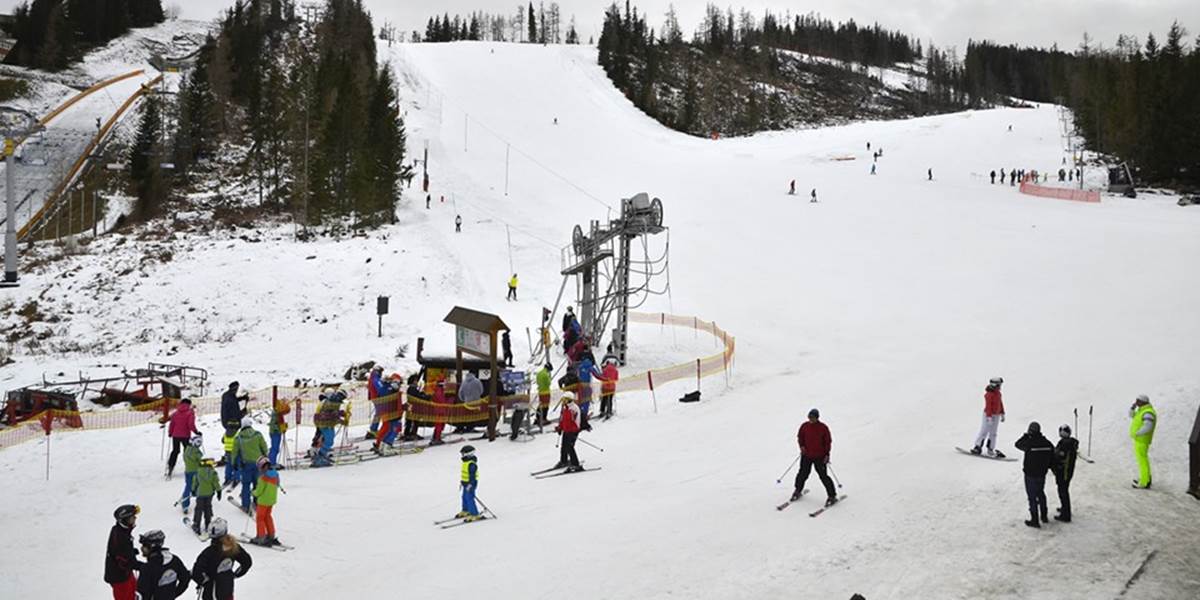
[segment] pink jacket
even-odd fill
[[[195,423],[195,414],[190,404],[185,403],[178,406],[174,413],[170,416],[168,435],[173,438],[190,438],[193,433],[199,433]]]

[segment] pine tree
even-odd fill
[[[527,18],[528,30],[528,43],[538,43],[538,27],[537,20],[532,3],[531,1],[528,6],[528,14]]]
[[[162,133],[161,110],[161,100],[151,94],[142,104],[135,142],[129,152],[130,175],[138,202],[135,216],[143,220],[158,214],[164,201],[165,185],[160,169],[160,141]]]

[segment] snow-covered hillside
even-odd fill
[[[619,199],[643,190],[663,199],[671,237],[671,298],[655,299],[643,309],[700,315],[739,337],[736,375],[729,389],[713,380],[698,406],[673,402],[688,386],[660,390],[658,414],[642,394],[618,399],[619,417],[584,436],[606,452],[580,447],[581,458],[601,472],[536,482],[526,475],[558,458],[551,435],[528,444],[480,443],[481,497],[501,518],[444,532],[429,524],[456,512],[459,462],[454,446],[344,468],[282,473],[286,494],[274,511],[281,538],[299,549],[284,555],[252,548],[256,566],[238,585],[238,597],[401,595],[416,598],[481,594],[502,598],[845,598],[857,591],[869,598],[1114,598],[1150,552],[1158,552],[1127,597],[1181,599],[1200,596],[1200,563],[1192,542],[1200,532],[1200,504],[1186,495],[1186,441],[1200,394],[1200,287],[1193,258],[1200,255],[1200,212],[1180,210],[1170,201],[1111,198],[1092,205],[1021,196],[1013,187],[988,184],[991,169],[1057,170],[1062,158],[1055,107],[998,110],[712,141],[672,133],[635,110],[605,79],[592,48],[462,43],[380,47],[398,73],[413,155],[429,144],[433,205],[428,211],[414,184],[396,225],[362,238],[295,243],[289,226],[209,232],[204,208],[150,234],[153,252],[133,235],[113,236],[30,274],[3,296],[17,308],[34,299],[63,316],[61,322],[26,325],[52,330],[53,355],[17,349],[15,364],[0,369],[0,383],[9,387],[98,362],[136,364],[162,357],[208,368],[219,383],[235,378],[250,387],[337,374],[354,361],[389,358],[420,334],[445,345],[452,332],[439,321],[455,303],[498,312],[514,328],[532,327],[559,289],[559,252],[575,224],[606,218]],[[4,592],[19,597],[77,597],[106,595],[100,569],[111,510],[124,501],[142,505],[139,530],[162,528],[170,548],[190,563],[200,548],[171,506],[182,482],[162,482],[157,427],[54,436],[53,478],[45,482],[42,441],[0,451],[0,521],[6,525]],[[999,429],[1005,451],[1032,419],[1049,431],[1094,407],[1093,464],[1080,464],[1075,485],[1075,522],[1030,531],[1019,463],[986,462],[955,453],[977,432],[984,383],[1003,375],[1008,420]],[[795,455],[795,429],[814,406],[833,433],[832,463],[849,499],[819,518],[773,509],[791,490],[774,482]],[[1154,491],[1134,491],[1126,409],[1137,393],[1150,394],[1162,421],[1153,446]],[[672,362],[712,342],[634,328],[633,353],[638,360]],[[522,301],[504,302],[510,231]],[[373,297],[393,296],[384,338],[376,339]],[[48,578],[33,564],[47,556],[71,578]],[[215,510],[239,531],[247,521],[222,502]],[[218,452],[219,430],[208,418],[206,451]],[[872,177],[869,144],[884,152]]]

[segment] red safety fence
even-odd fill
[[[1035,196],[1090,203],[1100,203],[1100,192],[1092,190],[1084,190],[1069,188],[1065,188],[1042,186],[1026,182],[1021,182],[1020,189],[1021,193]]]
[[[247,392],[246,413],[270,414],[275,402],[287,405],[286,425],[311,425],[322,392],[336,388],[344,392],[347,396],[341,407],[344,413],[343,424],[353,426],[366,425],[376,418],[387,421],[402,416],[422,424],[445,423],[455,425],[485,423],[489,417],[488,398],[469,403],[456,403],[456,384],[451,380],[444,383],[446,404],[410,397],[401,393],[369,400],[365,382],[349,382],[336,386],[312,387],[275,386]],[[96,430],[124,428],[165,422],[172,409],[179,404],[180,399],[163,399],[138,406],[84,411],[43,410],[20,424],[0,430],[0,450],[49,434],[51,430]],[[698,388],[703,377],[731,373],[736,339],[713,323],[693,317],[630,312],[630,322],[688,328],[714,336],[722,348],[720,352],[675,365],[632,374],[622,374],[616,389],[617,393],[648,390],[677,380],[695,380]],[[220,396],[190,398],[196,416],[220,415]],[[537,403],[536,390],[531,393],[499,397],[496,410],[507,409],[518,403]],[[427,382],[421,392],[433,398],[435,382]],[[565,390],[553,389],[551,397],[560,399]],[[600,391],[600,382],[593,381],[593,397]]]

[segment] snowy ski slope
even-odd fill
[[[618,418],[584,437],[607,451],[580,446],[580,458],[605,470],[536,482],[527,475],[558,457],[550,435],[528,444],[480,443],[480,496],[501,518],[443,532],[430,524],[457,511],[457,447],[345,468],[281,474],[287,491],[274,511],[280,538],[299,549],[286,555],[252,549],[256,566],[238,585],[238,597],[398,595],[408,598],[849,598],[1083,599],[1116,597],[1151,550],[1158,552],[1127,597],[1183,600],[1200,596],[1200,561],[1195,554],[1200,504],[1186,496],[1186,440],[1200,395],[1200,290],[1194,259],[1200,255],[1200,212],[1180,210],[1169,200],[1105,198],[1098,206],[1035,198],[986,181],[991,168],[1057,170],[1062,156],[1055,108],[986,111],[713,141],[673,134],[638,112],[609,85],[589,48],[464,43],[384,47],[401,81],[411,148],[429,145],[434,206],[429,211],[413,186],[397,226],[368,238],[297,246],[276,230],[255,245],[234,239],[188,245],[133,293],[78,300],[67,329],[130,340],[112,360],[145,361],[164,346],[136,337],[139,321],[195,318],[170,298],[183,295],[214,323],[237,322],[233,341],[198,343],[179,351],[180,362],[205,364],[218,380],[259,386],[315,373],[324,376],[417,336],[449,338],[439,319],[455,303],[496,311],[517,328],[533,324],[559,288],[559,250],[575,224],[603,218],[618,199],[643,190],[663,199],[671,237],[671,294],[643,308],[713,318],[740,341],[733,385],[709,379],[700,405],[674,403],[688,385],[660,391],[657,415],[644,395],[618,398]],[[0,451],[0,521],[5,527],[3,596],[82,597],[108,594],[99,570],[112,508],[123,501],[142,504],[139,530],[163,528],[170,548],[190,563],[200,548],[170,506],[183,483],[162,480],[157,427],[54,436],[54,478],[45,483],[43,442]],[[1080,464],[1074,487],[1075,523],[1029,531],[1019,463],[990,463],[955,453],[976,434],[986,379],[1003,375],[1008,416],[999,433],[1006,451],[1031,419],[1052,430],[1095,405],[1094,464]],[[833,430],[833,463],[850,499],[815,520],[803,514],[822,499],[815,476],[807,485],[816,492],[782,514],[773,509],[791,490],[774,482],[795,455],[795,428],[814,405]],[[1154,491],[1134,491],[1125,410],[1138,392],[1150,394],[1162,420],[1152,451]],[[712,341],[634,329],[638,360],[673,362]],[[49,370],[78,368],[97,359],[74,353],[48,361],[26,358],[0,372],[5,384]],[[397,336],[376,341],[370,297],[392,291]],[[511,231],[522,302],[501,301],[509,268],[505,226]],[[36,274],[18,295],[60,285],[53,274]],[[32,563],[49,554],[68,577],[50,578]],[[247,522],[222,502],[215,510],[238,530]],[[216,453],[220,434],[209,419],[206,451]],[[885,153],[871,177],[868,142]],[[296,316],[305,309],[330,317],[326,325]],[[453,234],[454,213],[463,214],[464,235]],[[100,267],[69,261],[85,277]]]

